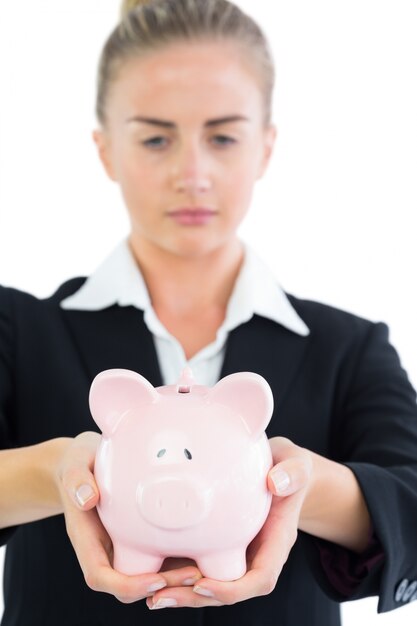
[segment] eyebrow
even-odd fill
[[[141,122],[149,124],[166,128],[176,128],[177,125],[174,122],[152,118],[140,116],[134,116],[126,120],[126,123],[135,122]],[[239,121],[249,121],[249,118],[239,115],[231,115],[226,117],[209,120],[204,123],[204,127],[210,127],[222,124]]]

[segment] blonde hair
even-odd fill
[[[254,66],[256,74],[259,79],[264,101],[264,124],[268,126],[271,120],[272,96],[275,76],[273,60],[266,37],[257,23],[233,3],[225,0],[123,0],[121,8],[121,20],[106,41],[100,57],[97,80],[96,116],[102,125],[106,125],[106,103],[109,90],[124,62],[133,57],[139,57],[162,48],[170,43],[189,41],[193,42],[208,41],[234,42],[244,50],[246,60]]]

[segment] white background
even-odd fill
[[[270,38],[277,66],[274,117],[280,132],[274,157],[265,178],[257,185],[253,205],[240,232],[274,269],[284,289],[296,295],[325,302],[377,321],[385,321],[413,384],[417,385],[417,324],[415,221],[417,205],[417,21],[415,0],[314,0],[286,0],[275,2],[241,0],[238,4],[257,19]],[[46,297],[66,278],[90,273],[129,228],[118,187],[104,176],[91,137],[94,121],[95,74],[99,51],[116,19],[119,7],[117,0],[73,0],[69,2],[19,0],[0,3],[0,282]],[[376,615],[376,597],[343,605],[344,625],[366,621],[367,626],[416,624],[417,603],[383,615]]]

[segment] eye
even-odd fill
[[[185,455],[188,459],[192,459],[192,456],[190,452],[186,449],[184,449],[184,453]]]
[[[156,136],[158,137],[153,137],[149,139],[142,142],[142,146],[143,145],[152,149],[158,149],[163,148],[166,144],[161,143],[167,140],[165,139],[167,138],[160,136]]]
[[[216,144],[221,147],[225,147],[236,143],[236,141],[234,138],[224,135],[217,135],[212,138],[214,139]]]
[[[157,454],[157,456],[158,458],[163,456],[166,452],[166,449],[161,449]]]

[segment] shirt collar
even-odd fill
[[[245,251],[244,260],[229,300],[224,323],[225,330],[229,330],[250,319],[254,313],[267,318],[302,336],[308,335],[310,330],[292,306],[273,273],[247,242],[242,241]],[[60,306],[65,309],[87,310],[91,311],[106,308],[116,304],[123,306],[132,305],[148,314],[153,312],[148,290],[142,274],[125,237],[75,293],[60,302]]]

